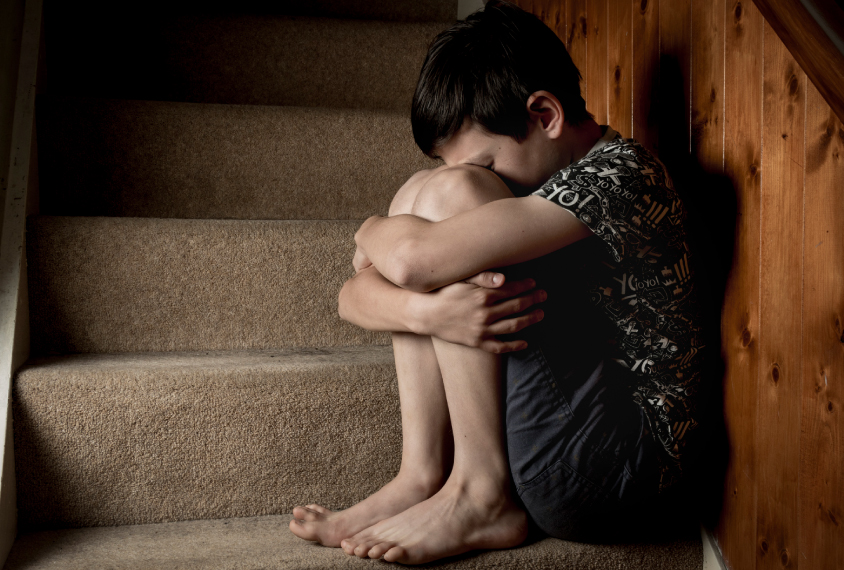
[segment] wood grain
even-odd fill
[[[723,168],[724,50],[724,29],[725,11],[722,3],[709,0],[692,0],[691,53],[692,76],[691,87],[691,126],[692,130],[691,143],[692,154],[709,173],[719,171]]]
[[[760,260],[760,166],[761,162],[763,27],[763,17],[749,0],[724,0],[722,7],[726,10],[725,47],[724,172],[735,188],[737,212],[733,265],[727,285],[722,316],[722,349],[725,367],[724,386],[724,414],[729,443],[729,463],[725,483],[721,522],[715,533],[723,554],[734,569],[752,569],[755,565],[754,539],[756,532],[756,463],[759,458],[754,450],[757,383],[759,364],[759,340],[762,333],[759,320]]]
[[[807,73],[826,101],[834,110],[840,120],[844,120],[844,56],[800,2],[792,0],[753,0],[764,16],[793,55],[800,66]],[[844,26],[844,21],[833,20],[828,23],[840,31]],[[840,18],[841,10],[836,11]],[[829,4],[828,9],[835,8]]]
[[[805,210],[803,326],[803,372],[800,471],[800,527],[799,562],[806,568],[844,568],[844,424],[844,313],[844,241],[841,228],[844,209],[844,127],[813,85],[809,82],[807,97],[805,160]]]
[[[586,10],[587,26],[587,60],[585,77],[586,81],[586,94],[587,110],[591,112],[598,123],[602,125],[608,123],[607,108],[607,83],[608,79],[607,70],[607,33],[608,28],[607,17],[607,0],[587,0]]]
[[[566,47],[574,63],[580,71],[583,78],[588,80],[587,53],[587,40],[588,32],[586,0],[567,0],[566,5]],[[585,81],[581,86],[582,95],[586,98],[588,91],[588,85]]]
[[[798,467],[800,458],[800,406],[794,404],[802,398],[802,353],[803,189],[803,154],[806,77],[770,26],[764,26],[763,140],[761,236],[760,366],[758,383],[756,439],[757,443],[757,512],[756,569],[797,568]]]
[[[632,5],[629,0],[610,0],[608,8],[608,120],[610,125],[624,137],[630,137],[633,131],[632,118]]]
[[[691,47],[689,38],[691,34],[691,0],[661,0],[660,5],[659,30],[660,40],[660,67],[659,106],[657,114],[659,125],[660,156],[671,169],[675,162],[672,155],[682,157],[690,152],[690,97],[691,75]]]
[[[633,70],[633,101],[632,136],[649,149],[658,151],[658,126],[656,108],[659,90],[659,0],[630,0],[632,4]]]

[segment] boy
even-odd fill
[[[370,217],[356,234],[355,276],[340,291],[340,316],[365,328],[392,331],[402,412],[403,454],[399,475],[374,495],[348,510],[335,513],[316,505],[295,508],[290,528],[298,536],[362,557],[417,564],[472,550],[515,547],[526,538],[529,520],[547,534],[568,539],[603,540],[641,520],[641,509],[679,482],[686,441],[698,422],[695,398],[701,366],[701,333],[690,256],[685,247],[684,211],[661,164],[640,146],[593,122],[579,93],[579,74],[560,40],[537,19],[504,2],[491,0],[484,9],[437,37],[423,66],[412,109],[414,137],[424,153],[442,158],[445,166],[415,175],[397,192],[388,218]]]

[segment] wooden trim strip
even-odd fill
[[[793,0],[753,0],[769,24],[776,33],[840,120],[844,120],[844,56],[836,47],[834,43],[801,3]]]
[[[0,349],[0,442],[2,446],[3,468],[0,478],[0,564],[6,559],[16,536],[16,512],[14,471],[13,467],[10,400],[13,374],[21,356],[19,329],[28,322],[28,314],[19,314],[25,231],[27,194],[30,183],[30,162],[32,158],[36,81],[42,25],[42,0],[26,0],[16,95],[14,106],[9,162],[8,181],[0,242]]]

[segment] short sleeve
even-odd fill
[[[636,142],[616,138],[601,148],[552,176],[535,194],[566,208],[603,240],[616,260],[620,261],[638,252],[665,230],[670,233],[671,226],[680,224],[683,216],[681,204],[677,199],[661,163]]]

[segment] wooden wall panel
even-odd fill
[[[750,0],[724,0],[725,17],[724,172],[734,185],[737,211],[733,265],[726,288],[722,317],[722,348],[724,355],[724,414],[727,431],[730,435],[729,466],[725,479],[722,521],[716,535],[723,553],[735,568],[750,569],[755,568],[756,502],[756,452],[754,447],[760,328],[759,315],[760,267],[760,186],[763,61],[763,18]]]
[[[587,110],[593,113],[595,119],[600,125],[607,124],[608,120],[607,102],[607,49],[608,45],[607,0],[587,0],[586,12],[587,24],[587,57],[586,72],[584,76],[586,83],[586,94]]]
[[[691,49],[691,126],[692,132],[691,143],[692,153],[702,166],[709,172],[719,172],[723,166],[724,46],[724,25],[725,13],[722,2],[714,2],[710,0],[692,0]]]
[[[656,148],[677,179],[699,169],[704,174],[726,176],[735,192],[737,210],[733,263],[725,293],[721,321],[725,419],[730,448],[720,523],[713,531],[730,570],[844,568],[844,278],[844,128],[751,0],[527,0],[568,44],[584,74],[587,106],[597,119]],[[586,35],[570,26],[580,19],[585,4]],[[730,229],[712,225],[713,236]]]
[[[588,89],[587,42],[588,31],[587,26],[586,0],[566,0],[566,28],[565,43],[568,51],[574,63],[581,72],[584,81],[581,85],[582,94],[586,100]]]
[[[756,437],[759,462],[756,473],[757,493],[757,569],[798,567],[797,551],[798,479],[800,432],[800,406],[794,404],[802,399],[802,345],[803,197],[803,154],[806,77],[767,22],[764,31],[763,137],[761,236],[761,312],[760,361]]]
[[[659,0],[630,0],[632,4],[632,13],[633,73],[632,77],[633,99],[632,136],[648,148],[654,151],[658,150],[658,124],[656,110],[658,103],[659,81]]]
[[[844,126],[810,82],[807,94],[805,162],[805,209],[803,327],[803,374],[799,481],[800,517],[799,563],[806,569],[844,568],[844,543],[841,528],[844,523],[844,420],[841,415],[844,402],[844,272],[844,241],[841,230],[844,214]]]
[[[632,120],[632,74],[633,70],[632,59],[632,3],[628,0],[610,0],[608,6],[608,124],[625,137],[630,137],[633,131]]]

